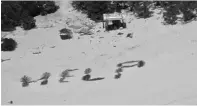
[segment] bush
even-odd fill
[[[17,29],[15,28],[13,20],[10,19],[6,17],[2,16],[1,30],[2,31],[13,31]]]
[[[118,63],[117,66],[118,67],[122,67],[122,63]]]
[[[69,77],[69,72],[70,71],[66,70],[62,72],[60,76],[64,78],[67,77]]]
[[[42,79],[47,80],[51,75],[51,74],[47,72],[46,72],[44,73],[43,73],[40,79],[41,81]]]
[[[187,23],[193,20],[197,17],[196,13],[195,15],[192,11],[184,11],[183,14],[183,20],[186,24]]]
[[[14,27],[23,25],[22,26],[25,30],[29,30],[36,27],[35,22],[35,21],[33,17],[43,14],[43,13],[48,14],[53,13],[59,9],[59,7],[55,5],[55,2],[53,1],[2,1],[1,4],[2,7],[0,8],[2,9],[1,13],[2,17],[1,16],[2,24],[2,31],[12,31],[16,28]]]
[[[3,38],[2,41],[1,47],[1,51],[14,51],[16,49],[17,45],[17,43],[14,39],[10,38]]]
[[[115,72],[118,73],[123,72],[123,69],[122,68],[118,68],[118,70],[117,68]]]
[[[90,18],[95,21],[98,21],[103,20],[103,14],[107,13],[120,12],[121,12],[121,9],[125,9],[129,7],[135,12],[137,17],[142,18],[147,18],[151,16],[152,12],[149,11],[149,7],[151,3],[150,1],[113,1],[113,3],[110,2],[112,1],[73,1],[72,4],[73,7],[77,10],[87,14],[89,18]]]
[[[71,76],[69,74],[69,70],[64,70],[60,75],[61,78],[60,78],[59,82],[64,82],[64,80],[65,78]]]
[[[63,80],[66,78],[63,77],[59,79],[60,84],[61,83],[66,81]]]
[[[47,80],[43,80],[40,84],[40,85],[44,85],[48,84],[48,80],[46,79]]]
[[[23,29],[25,30],[29,30],[36,27],[35,22],[36,22],[34,18],[32,17],[26,17],[28,18],[24,18],[22,24]]]
[[[151,2],[147,1],[138,1],[134,2],[130,4],[133,12],[136,14],[136,17],[141,18],[147,18],[151,17],[153,12],[150,11],[150,8]]]
[[[110,2],[112,1],[73,1],[72,4],[73,7],[77,10],[87,14],[89,18],[90,18],[95,21],[97,21],[102,20],[104,12],[105,13],[112,13],[116,11],[116,12],[120,12],[121,9],[130,8],[130,11],[133,11],[138,18],[147,18],[151,17],[153,12],[150,11],[150,9],[162,8],[165,11],[163,15],[164,21],[165,24],[169,24],[173,25],[177,23],[177,15],[181,13],[183,13],[183,20],[185,23],[190,22],[195,19],[196,19],[197,15],[196,13],[197,11],[197,1],[113,1],[113,3]]]
[[[139,67],[143,67],[145,64],[145,62],[143,61],[139,61],[137,65]]]
[[[180,13],[177,7],[175,6],[171,6],[163,8],[165,9],[165,12],[163,13],[164,23],[167,24],[175,25],[177,23],[177,19],[178,19],[177,15],[181,14]]]
[[[173,25],[177,24],[177,19],[178,19],[176,15],[177,14],[168,13],[170,12],[165,12],[163,15],[164,20],[164,24],[167,25],[168,24]]]
[[[42,16],[56,12],[59,8],[59,6],[55,5],[55,2],[53,1],[42,1],[41,3],[40,1],[41,8],[40,13]]]
[[[122,74],[118,73],[114,76],[115,79],[119,79],[120,78]]]
[[[91,68],[87,68],[87,70],[86,68],[84,73],[86,74],[90,74],[92,70]]]
[[[181,13],[183,13],[183,20],[186,24],[187,23],[195,19],[196,19],[197,15],[197,1],[189,1],[185,2],[180,2],[180,6],[181,4],[180,9]]]
[[[30,84],[28,83],[31,83],[31,78],[25,75],[25,77],[24,75],[21,79],[22,85],[22,87],[26,87]]]
[[[89,81],[91,77],[90,75],[86,75],[82,77],[82,80],[87,81]]]
[[[195,13],[197,9],[197,2],[195,1],[163,1],[159,3],[161,4],[160,5],[164,10],[165,11],[163,15],[164,21],[165,24],[169,24],[174,25],[177,23],[177,19],[178,19],[177,15],[182,14],[183,14],[183,15],[182,19],[183,23],[187,23],[190,22],[196,18],[197,16]]]
[[[133,33],[128,33],[126,37],[133,38]]]
[[[87,14],[89,18],[95,21],[99,21],[103,20],[103,14],[106,13],[111,13],[115,11],[115,5],[110,3],[112,2],[110,1],[73,1],[72,4],[73,7],[77,10]]]

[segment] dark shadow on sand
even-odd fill
[[[133,63],[138,62],[140,61],[127,61],[125,62],[124,62],[117,64],[117,67],[122,67],[123,64]]]
[[[138,65],[136,63],[135,65],[125,66],[121,66],[121,68],[128,68],[133,67]]]
[[[69,72],[73,71],[80,70],[78,69],[68,69],[68,71],[71,71]]]
[[[69,77],[76,77],[73,75],[69,75],[71,76],[66,76]]]
[[[103,77],[99,77],[97,78],[90,79],[87,81],[94,81],[106,79]]]
[[[61,83],[67,83],[71,81],[69,81],[58,81]]]

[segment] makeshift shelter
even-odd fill
[[[124,21],[124,17],[122,13],[114,13],[112,14],[103,14],[103,29],[104,27],[107,31],[111,30],[118,29],[121,27],[126,28],[126,23]]]

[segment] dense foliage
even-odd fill
[[[166,24],[176,24],[178,19],[180,19],[183,23],[187,23],[195,19],[196,19],[197,15],[197,1],[167,1],[169,2],[165,1],[158,1],[157,3],[158,5],[156,6],[163,8],[165,12],[164,13],[163,15],[164,21]],[[180,17],[178,17],[178,15],[183,15]]]
[[[24,28],[26,30],[28,30],[36,27],[35,22],[35,21],[34,17],[40,15],[44,15],[52,13],[56,11],[59,7],[55,5],[55,2],[53,1],[2,1],[1,4],[1,26],[2,26],[1,30],[4,31],[14,31],[16,26],[20,26]]]
[[[126,6],[121,6],[121,4],[122,4],[126,1],[114,1],[113,5],[111,2],[112,1],[73,1],[72,4],[73,7],[77,10],[87,14],[89,18],[90,18],[95,21],[99,21],[102,20],[103,16],[103,13],[111,13],[116,12],[114,11],[120,12],[120,9],[125,7]]]
[[[14,51],[17,47],[17,43],[14,39],[10,38],[2,38],[1,41],[2,41],[1,46],[1,51]]]
[[[165,25],[166,24],[172,24],[170,25],[176,24],[179,19],[183,23],[187,23],[192,21],[196,19],[197,15],[197,1],[112,1],[114,2],[108,1],[72,1],[72,5],[75,9],[84,13],[88,15],[88,17],[95,21],[102,21],[103,15],[105,13],[121,12],[119,11],[122,9],[127,9],[133,12],[136,17],[141,18],[148,18],[152,16],[152,9],[155,9],[160,8],[164,10],[163,15]],[[1,26],[2,26],[1,30],[4,31],[14,31],[16,26],[20,26],[26,30],[28,30],[36,27],[34,17],[40,15],[44,15],[48,14],[53,13],[59,9],[59,7],[55,5],[55,1],[1,1]],[[180,15],[179,17],[177,16]]]
[[[153,12],[150,11],[151,6],[152,2],[150,1],[128,1],[127,3],[130,10],[131,11],[134,13],[137,18],[147,18],[151,17]]]
[[[89,18],[90,18],[95,21],[99,21],[102,20],[102,17],[104,13],[112,13],[116,11],[116,12],[120,12],[121,9],[128,9],[134,13],[136,17],[141,18],[147,18],[151,17],[153,12],[152,13],[151,9],[155,9],[160,8],[164,10],[163,14],[164,22],[165,24],[169,24],[173,25],[176,24],[178,19],[180,19],[183,23],[187,23],[197,18],[197,1],[113,1],[113,3],[110,1],[73,1],[72,4],[73,7],[77,10],[87,14]],[[182,17],[179,18],[178,15],[181,15],[182,13]]]

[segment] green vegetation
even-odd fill
[[[160,8],[164,10],[163,15],[164,20],[164,24],[168,24],[175,25],[180,17],[176,16],[182,14],[182,18],[181,16],[180,19],[183,23],[187,23],[192,21],[196,19],[197,15],[197,1],[113,1],[113,3],[110,1],[73,1],[72,4],[73,7],[77,10],[87,14],[89,18],[90,18],[95,21],[102,21],[102,15],[105,13],[112,13],[116,11],[116,12],[120,12],[121,9],[127,9],[133,12],[137,18],[147,18],[151,17],[153,12],[153,11],[151,10]]]
[[[17,43],[14,39],[10,38],[2,38],[1,41],[2,41],[1,46],[1,51],[14,51],[17,47]]]
[[[35,21],[34,17],[40,15],[46,15],[52,13],[53,13],[59,9],[59,7],[55,5],[55,2],[53,1],[1,1],[1,23],[1,31],[11,31],[15,30],[16,25],[17,26],[21,26],[24,30],[29,30],[36,27],[35,22]]]

